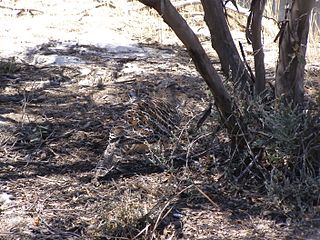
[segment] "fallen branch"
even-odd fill
[[[35,11],[36,12],[40,14],[43,14],[44,12],[40,10],[35,9],[23,8],[16,8],[5,6],[0,5],[0,8],[4,9],[8,9],[14,11],[20,11],[15,15],[19,17],[20,16],[25,13],[28,13],[33,16],[35,15]]]
[[[201,1],[197,0],[188,0],[190,1],[186,1],[175,3],[173,4],[177,10],[181,10],[179,9],[192,5],[201,5]]]

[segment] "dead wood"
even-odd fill
[[[264,53],[262,41],[262,22],[263,14],[266,2],[265,0],[254,0],[251,4],[250,12],[247,23],[246,32],[246,36],[249,44],[252,44],[254,54],[255,74],[255,94],[258,95],[264,91],[266,85],[265,72],[264,57]]]

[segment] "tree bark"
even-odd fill
[[[254,54],[255,74],[255,94],[258,95],[265,90],[266,81],[265,79],[265,75],[264,54],[262,40],[262,22],[263,14],[266,2],[266,0],[253,0],[251,4],[250,13],[247,24],[246,35],[248,42],[252,44]]]
[[[279,0],[278,16],[278,21],[280,22],[285,20],[286,4],[291,2],[288,2],[292,0]]]
[[[236,85],[240,84],[240,89],[244,89],[249,95],[251,92],[252,80],[243,63],[237,50],[230,32],[224,13],[223,5],[222,1],[218,0],[201,0],[204,9],[205,15],[204,19],[210,31],[212,47],[216,50],[220,60],[222,69],[225,75],[229,77],[229,73],[231,70],[231,75],[233,80]]]
[[[288,12],[288,15],[282,28],[282,32],[279,39],[279,57],[276,74],[276,96],[287,105],[293,102],[293,106],[303,103],[304,95],[304,78],[305,58],[307,43],[309,28],[309,17],[314,4],[314,0],[293,0],[292,5]]]
[[[142,3],[155,9],[167,24],[170,26],[177,36],[183,43],[187,49],[198,71],[204,79],[213,95],[215,102],[224,123],[225,123],[228,130],[232,135],[239,132],[240,127],[233,111],[233,101],[223,85],[222,81],[213,66],[208,56],[202,46],[199,40],[187,23],[174,7],[169,0],[138,0]]]

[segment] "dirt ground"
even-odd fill
[[[3,26],[1,30],[0,109],[0,239],[304,239],[313,240],[320,239],[320,220],[307,215],[302,219],[294,219],[274,207],[274,202],[259,193],[247,192],[236,187],[229,189],[220,181],[221,173],[213,170],[213,165],[218,165],[226,161],[227,138],[223,132],[213,139],[205,135],[217,126],[217,114],[214,110],[202,130],[196,135],[186,137],[182,134],[194,126],[212,98],[184,48],[166,26],[139,3],[123,1],[66,0],[57,2],[32,0],[26,1],[0,1],[1,22]],[[157,87],[174,81],[179,89],[178,99],[182,121],[177,137],[182,136],[186,143],[178,149],[171,149],[174,161],[167,170],[144,159],[153,158],[166,162],[166,156],[159,150],[136,156],[134,161],[123,162],[122,171],[112,171],[97,183],[92,181],[96,167],[108,143],[109,132],[126,110],[130,91],[135,90],[142,96],[157,97]],[[271,58],[267,61],[268,71],[273,72],[275,60]],[[190,19],[192,26],[196,29],[203,28],[197,19]],[[211,46],[206,36],[200,36],[206,48]],[[266,53],[276,52],[271,41]],[[315,69],[319,69],[319,64],[313,64]],[[213,61],[217,60],[211,50]]]

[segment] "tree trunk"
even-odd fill
[[[169,0],[138,0],[142,3],[155,9],[167,24],[170,26],[177,36],[183,43],[187,49],[197,69],[207,84],[215,100],[215,104],[219,112],[222,119],[222,122],[230,134],[232,149],[237,150],[242,149],[245,144],[244,134],[246,131],[242,125],[240,112],[236,109],[230,96],[223,85],[222,81],[215,69],[214,69],[210,60],[203,48],[199,40],[187,23],[174,7]]]
[[[240,89],[244,89],[249,95],[251,90],[252,81],[237,50],[232,37],[225,17],[223,8],[222,1],[214,0],[201,0],[204,9],[205,15],[205,21],[210,31],[212,47],[215,49],[219,57],[223,71],[226,76],[229,76],[229,71],[231,71],[231,75],[233,80],[236,85],[240,84]]]
[[[304,1],[306,0],[294,0],[286,18],[287,19],[283,26],[279,41],[279,57],[276,74],[276,96],[286,104],[289,104],[293,102],[294,106],[303,102],[304,94],[304,76],[305,58],[307,43],[309,28],[309,19],[310,13],[314,5],[314,1],[312,0]]]
[[[265,76],[264,54],[262,40],[262,22],[263,14],[266,2],[266,0],[253,0],[250,10],[250,14],[248,20],[246,32],[246,36],[249,43],[252,43],[253,52],[254,52],[255,76],[256,77],[255,81],[255,94],[258,95],[264,91],[266,83]]]
[[[280,22],[285,20],[286,6],[287,2],[288,4],[292,1],[290,0],[279,0],[278,16],[278,21]]]
[[[226,126],[233,139],[234,145],[238,140],[233,137],[239,134],[240,128],[233,107],[233,103],[230,96],[223,85],[222,81],[213,66],[208,56],[202,46],[199,40],[187,23],[174,7],[169,0],[138,0],[142,3],[155,9],[163,19],[172,29],[183,43],[187,49],[197,69],[207,84],[215,99],[215,103]]]

